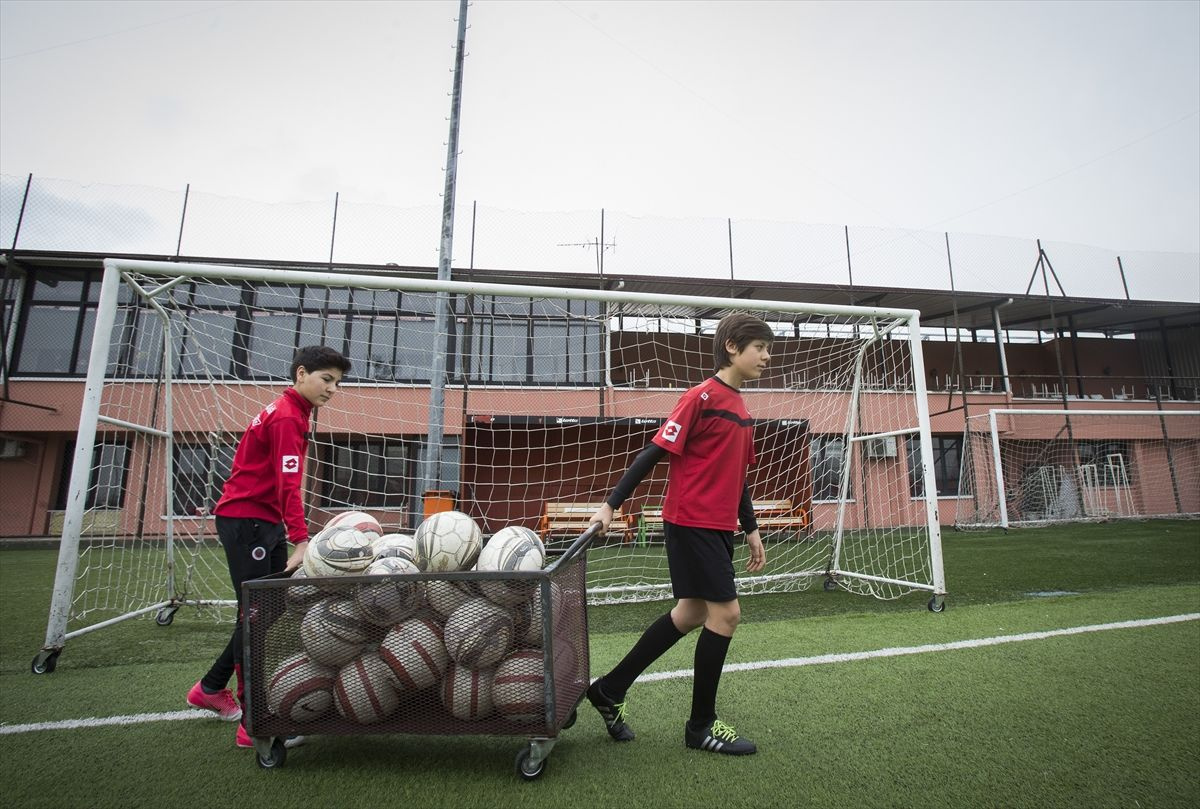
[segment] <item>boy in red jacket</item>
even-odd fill
[[[322,346],[300,348],[291,365],[292,386],[254,418],[238,444],[229,478],[214,510],[217,533],[224,548],[236,598],[244,581],[300,567],[309,541],[302,497],[303,467],[307,452],[311,412],[331,399],[352,363],[336,350]],[[230,721],[241,720],[244,688],[241,667],[243,636],[240,615],[229,642],[205,676],[194,685],[186,697],[192,707],[209,710]],[[240,722],[235,741],[240,748],[253,745]],[[234,672],[237,676],[237,700],[226,686]]]

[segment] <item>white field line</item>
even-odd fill
[[[1200,612],[1163,617],[1099,624],[918,646],[887,648],[862,652],[842,653],[744,663],[726,664],[724,672],[749,671],[776,668],[787,668],[850,662],[928,653],[970,649],[1013,643],[1121,629],[1140,628],[1200,620]],[[167,721],[216,718],[211,712],[193,709],[180,711],[127,715],[11,725],[0,724],[0,735],[4,735],[53,730],[66,730]],[[644,674],[637,679],[642,682],[659,681],[692,677],[692,671],[688,669]]]

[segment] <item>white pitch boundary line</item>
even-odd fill
[[[1121,629],[1140,628],[1200,620],[1200,613],[1188,613],[1178,615],[1065,628],[1061,629],[907,647],[894,647],[862,652],[842,653],[746,663],[726,664],[724,672],[748,671],[776,668],[787,668],[850,662],[937,652],[979,648],[1013,643]],[[66,730],[157,722],[215,718],[212,712],[191,709],[179,711],[93,718],[13,725],[0,725],[0,735],[56,730]],[[689,669],[645,674],[638,678],[642,683],[691,677],[693,672]]]

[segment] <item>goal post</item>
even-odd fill
[[[826,581],[860,594],[892,599],[914,590],[946,595],[917,311],[878,308],[257,267],[107,259],[79,424],[46,643],[34,667],[50,668],[69,637],[139,615],[167,624],[182,606],[225,618],[234,602],[211,514],[240,436],[255,415],[285,389],[291,357],[300,346],[324,343],[339,349],[354,363],[336,398],[315,413],[303,485],[311,530],[343,510],[366,510],[389,532],[411,533],[429,511],[452,506],[473,516],[486,536],[514,523],[539,531],[555,546],[554,512],[600,503],[685,391],[715,372],[711,337],[721,315],[746,310],[768,321],[776,337],[765,376],[742,389],[754,422],[757,458],[749,482],[769,552],[767,571],[748,576],[743,545],[736,560],[739,593],[780,592]],[[624,505],[622,521],[589,554],[589,598],[595,604],[670,597],[660,526],[668,463],[661,463]]]
[[[1067,522],[1200,516],[1200,410],[1140,410],[995,408],[966,420],[956,528],[966,529],[1004,528]]]

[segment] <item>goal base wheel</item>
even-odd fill
[[[179,608],[177,604],[160,608],[156,614],[155,619],[156,624],[160,626],[168,626],[172,624],[175,614]]]
[[[827,578],[824,580],[823,587],[824,591],[829,592],[833,592],[839,589],[839,584],[834,578]]]
[[[38,675],[51,673],[55,670],[57,659],[62,650],[43,650],[34,657],[31,664],[31,672]]]
[[[940,613],[945,611],[946,605],[944,596],[933,595],[930,599],[927,605],[929,611],[935,613]]]

